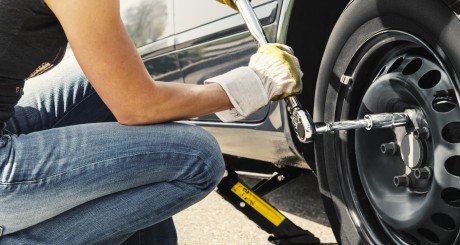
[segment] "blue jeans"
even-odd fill
[[[171,217],[177,213],[202,199],[216,187],[224,172],[224,163],[218,144],[211,135],[199,127],[177,123],[171,123],[143,126],[124,126],[112,121],[113,116],[84,77],[73,59],[68,59],[48,73],[27,81],[24,95],[16,108],[15,116],[8,123],[0,142],[0,225],[3,234],[0,238],[0,244],[120,244],[138,231],[147,228],[162,232],[155,238],[156,244],[177,244]]]

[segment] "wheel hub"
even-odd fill
[[[423,155],[424,151],[422,142],[414,137],[414,133],[409,133],[404,136],[400,146],[402,159],[407,167],[411,169],[415,169],[419,168],[423,161]]]
[[[426,56],[411,52],[406,52],[388,61],[364,95],[358,114],[358,119],[366,114],[389,112],[398,112],[411,111],[411,124],[403,128],[388,129],[371,131],[357,130],[355,134],[356,159],[361,180],[365,191],[377,215],[386,226],[402,235],[405,239],[418,244],[423,240],[434,244],[443,243],[442,237],[450,237],[446,233],[458,232],[460,221],[460,215],[457,209],[460,205],[460,148],[452,144],[460,143],[460,115],[456,98],[453,84],[448,75],[436,61]]]

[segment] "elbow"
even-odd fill
[[[132,126],[139,125],[139,122],[137,120],[133,120],[129,118],[125,118],[115,117],[118,123],[122,125],[128,126]]]
[[[161,123],[167,121],[164,119],[165,118],[154,116],[159,114],[155,113],[149,113],[141,111],[136,111],[132,112],[118,113],[113,113],[118,123],[128,126],[143,125]]]
[[[114,115],[116,119],[119,124],[128,126],[143,125],[149,123],[144,119],[147,118],[140,115],[138,115],[131,113],[114,113]]]
[[[122,125],[128,126],[132,126],[139,125],[141,124],[136,120],[128,119],[120,119],[116,117],[118,123]]]

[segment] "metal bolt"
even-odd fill
[[[343,75],[342,76],[340,80],[341,83],[345,85],[350,85],[352,82],[352,78],[351,76]]]
[[[427,140],[430,136],[429,129],[427,127],[424,127],[416,129],[413,133],[414,138],[418,140]]]
[[[396,143],[392,142],[388,143],[381,144],[380,149],[383,154],[388,155],[393,155],[397,152],[398,148],[398,145]]]
[[[246,205],[246,203],[244,202],[240,202],[240,207],[244,208]]]
[[[395,176],[393,180],[394,185],[397,187],[408,187],[410,184],[410,177],[406,175],[402,175],[400,176]]]
[[[430,168],[428,167],[422,167],[424,168],[415,169],[414,171],[414,175],[416,179],[429,179],[431,176],[432,172]]]
[[[277,175],[277,179],[280,183],[281,182],[285,180],[285,176],[283,175],[279,175],[278,177]]]

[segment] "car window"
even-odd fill
[[[173,15],[173,0],[120,0],[121,16],[128,32],[131,38],[138,48],[145,45],[171,36],[174,34]]]
[[[232,15],[236,14],[235,10],[234,10],[223,4],[221,4],[214,0],[174,0],[174,5],[176,18],[175,22],[176,33],[180,33],[206,24],[223,18]],[[254,0],[250,3],[255,7],[265,4],[269,2],[273,2],[275,0]]]

